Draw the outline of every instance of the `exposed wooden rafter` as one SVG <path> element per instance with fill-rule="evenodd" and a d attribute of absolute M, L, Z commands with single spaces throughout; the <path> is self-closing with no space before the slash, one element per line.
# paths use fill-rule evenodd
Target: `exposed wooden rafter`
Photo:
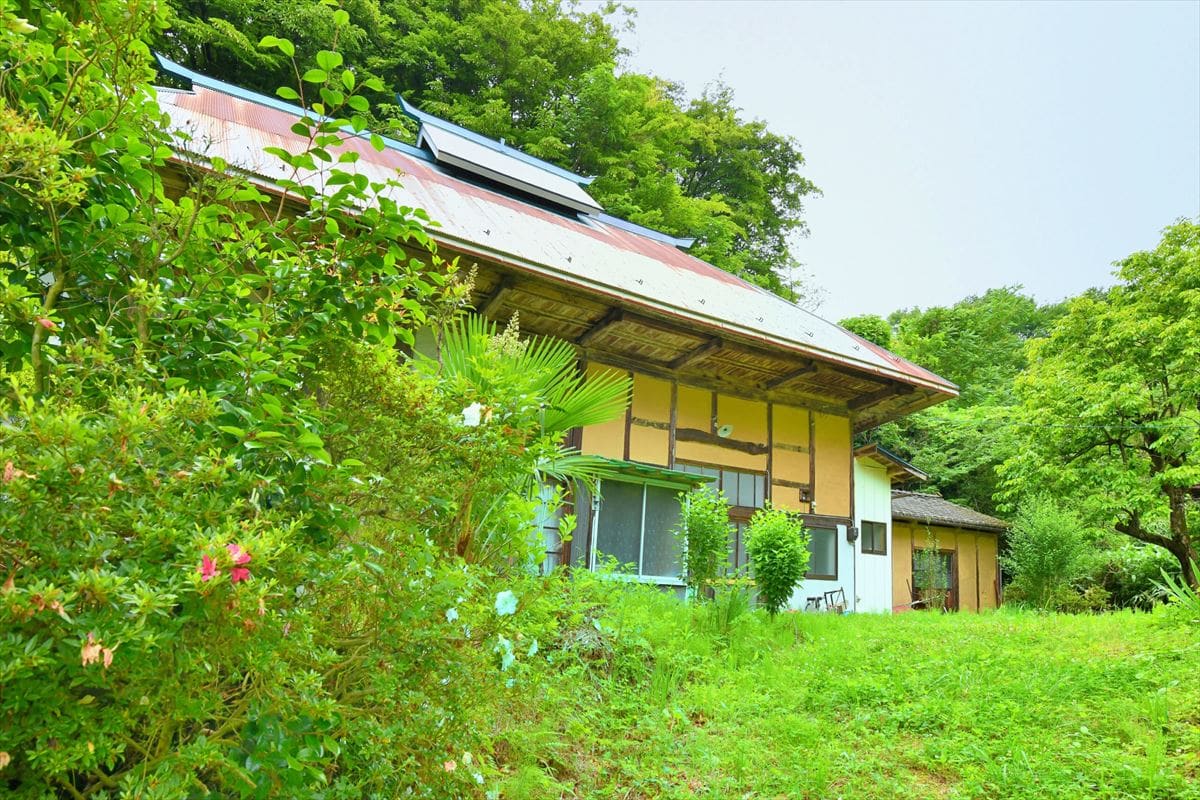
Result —
<path fill-rule="evenodd" d="M 798 379 L 815 374 L 819 370 L 814 361 L 808 361 L 801 367 L 772 380 L 766 384 L 766 390 L 776 390 Z"/>
<path fill-rule="evenodd" d="M 690 351 L 685 353 L 669 363 L 669 369 L 676 370 L 693 363 L 721 349 L 724 345 L 723 341 L 718 337 L 714 337 Z"/>
<path fill-rule="evenodd" d="M 625 313 L 620 307 L 614 307 L 603 317 L 579 337 L 576 343 L 581 346 L 587 345 L 608 328 L 620 322 L 624 319 Z"/>
<path fill-rule="evenodd" d="M 895 384 L 879 390 L 865 394 L 855 398 L 846 404 L 851 411 L 856 411 L 892 397 L 911 393 L 915 390 L 911 385 L 903 384 Z"/>
<path fill-rule="evenodd" d="M 488 317 L 492 316 L 501 306 L 506 298 L 512 291 L 515 285 L 515 279 L 511 276 L 505 274 L 498 283 L 495 289 L 479 307 L 478 312 L 481 316 Z"/>

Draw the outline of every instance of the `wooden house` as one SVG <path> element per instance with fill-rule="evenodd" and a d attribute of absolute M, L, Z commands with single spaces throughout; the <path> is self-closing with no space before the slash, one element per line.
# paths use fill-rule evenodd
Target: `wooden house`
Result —
<path fill-rule="evenodd" d="M 599 497 L 578 505 L 580 524 L 572 542 L 551 542 L 551 560 L 590 566 L 607 555 L 630 565 L 637 580 L 680 586 L 678 551 L 670 532 L 679 513 L 675 494 L 701 477 L 712 481 L 730 498 L 736 531 L 730 543 L 730 564 L 745 565 L 744 528 L 751 514 L 767 501 L 801 515 L 812 533 L 810 574 L 795 601 L 840 586 L 855 598 L 852 532 L 855 518 L 853 434 L 956 396 L 955 385 L 827 321 L 688 254 L 689 242 L 608 215 L 586 191 L 590 180 L 405 105 L 420 129 L 416 146 L 388 139 L 382 152 L 349 132 L 342 148 L 358 151 L 360 160 L 344 167 L 380 181 L 399 176 L 398 203 L 425 210 L 439 225 L 428 230 L 442 251 L 478 268 L 472 301 L 481 314 L 500 321 L 519 311 L 522 332 L 555 336 L 575 344 L 583 370 L 616 369 L 633 376 L 633 401 L 624 418 L 575 432 L 581 450 L 621 462 L 621 479 L 604 481 Z M 271 191 L 285 171 L 263 148 L 297 146 L 291 127 L 302 109 L 195 73 L 163 59 L 162 68 L 191 87 L 160 92 L 160 102 L 175 129 L 189 133 L 177 159 L 202 168 L 218 157 Z"/>
<path fill-rule="evenodd" d="M 932 594 L 944 595 L 947 609 L 973 611 L 996 608 L 1002 603 L 1002 585 L 999 561 L 1000 538 L 1008 527 L 1004 521 L 946 500 L 939 495 L 895 490 L 892 494 L 893 543 L 892 574 L 893 602 L 897 609 L 919 605 Z"/>

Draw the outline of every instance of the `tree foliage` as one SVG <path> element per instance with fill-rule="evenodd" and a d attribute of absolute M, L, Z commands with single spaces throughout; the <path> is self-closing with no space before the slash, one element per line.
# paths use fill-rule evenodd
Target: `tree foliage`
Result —
<path fill-rule="evenodd" d="M 887 349 L 892 349 L 893 330 L 890 322 L 877 315 L 871 314 L 864 314 L 840 320 L 838 324 L 854 333 L 871 342 Z"/>
<path fill-rule="evenodd" d="M 1010 532 L 1006 536 L 1007 552 L 1001 561 L 1012 580 L 1009 589 L 1010 596 L 1044 609 L 1050 608 L 1063 591 L 1069 591 L 1072 583 L 1087 572 L 1090 548 L 1083 526 L 1077 516 L 1049 497 L 1044 495 L 1027 498 L 1022 504 Z"/>
<path fill-rule="evenodd" d="M 1014 502 L 1040 486 L 1060 496 L 1077 498 L 1088 521 L 1112 527 L 1130 537 L 1168 549 L 1179 562 L 1185 580 L 1194 587 L 1200 578 L 1191 571 L 1196 558 L 1197 515 L 1191 489 L 1200 483 L 1200 465 L 1195 458 L 1200 440 L 1200 289 L 1200 223 L 1182 221 L 1166 229 L 1157 249 L 1133 254 L 1118 264 L 1118 285 L 1106 291 L 1090 292 L 1071 301 L 1049 337 L 1031 346 L 1031 366 L 1019 382 L 1022 418 L 1027 424 L 1023 448 L 1004 465 L 1006 495 Z"/>
<path fill-rule="evenodd" d="M 869 315 L 842 321 L 868 339 L 895 330 L 890 346 L 893 351 L 949 379 L 960 387 L 961 397 L 872 431 L 869 436 L 931 475 L 930 485 L 949 499 L 992 514 L 997 512 L 996 492 L 999 487 L 995 468 L 1019 448 L 1013 384 L 1027 366 L 1026 343 L 1045 336 L 1061 311 L 1058 305 L 1040 305 L 1017 287 L 1004 287 L 962 300 L 952 306 L 896 311 L 885 321 Z"/>
<path fill-rule="evenodd" d="M 803 201 L 818 190 L 801 172 L 805 162 L 796 141 L 770 131 L 761 121 L 744 119 L 729 88 L 717 84 L 689 102 L 677 84 L 618 68 L 623 55 L 616 32 L 624 20 L 632 24 L 617 5 L 587 12 L 554 0 L 417 0 L 355 0 L 346 6 L 354 22 L 335 25 L 333 9 L 317 0 L 171 0 L 177 25 L 157 40 L 168 53 L 200 71 L 267 93 L 291 77 L 289 60 L 254 48 L 259 36 L 285 33 L 295 44 L 298 59 L 312 58 L 334 33 L 347 57 L 382 82 L 380 117 L 406 135 L 408 123 L 390 97 L 396 92 L 425 110 L 577 172 L 597 177 L 589 189 L 609 212 L 674 235 L 697 238 L 692 253 L 789 298 L 804 294 L 789 247 L 791 238 L 805 233 Z"/>

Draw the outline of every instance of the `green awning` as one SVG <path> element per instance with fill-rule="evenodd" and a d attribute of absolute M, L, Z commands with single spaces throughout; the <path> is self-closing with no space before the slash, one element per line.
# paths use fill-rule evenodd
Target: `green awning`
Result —
<path fill-rule="evenodd" d="M 628 477 L 631 481 L 664 486 L 668 488 L 690 489 L 715 480 L 715 476 L 708 476 L 628 461 L 599 457 L 616 474 Z"/>

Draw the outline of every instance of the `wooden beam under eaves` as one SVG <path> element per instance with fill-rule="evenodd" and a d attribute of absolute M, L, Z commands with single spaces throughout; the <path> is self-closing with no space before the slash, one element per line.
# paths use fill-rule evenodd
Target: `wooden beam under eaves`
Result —
<path fill-rule="evenodd" d="M 848 408 L 853 412 L 895 396 L 908 394 L 914 392 L 914 387 L 907 384 L 896 384 L 855 398 L 847 403 Z"/>
<path fill-rule="evenodd" d="M 585 346 L 607 329 L 624 319 L 624 311 L 619 308 L 613 308 L 607 314 L 581 335 L 576 342 L 579 346 Z"/>
<path fill-rule="evenodd" d="M 715 337 L 671 361 L 668 367 L 672 370 L 676 370 L 693 363 L 719 350 L 724 346 L 722 339 Z"/>
<path fill-rule="evenodd" d="M 765 388 L 770 391 L 776 390 L 796 380 L 816 373 L 818 368 L 815 362 L 809 361 L 799 368 L 783 375 L 768 382 Z"/>
<path fill-rule="evenodd" d="M 500 308 L 504 301 L 511 292 L 515 285 L 515 281 L 512 276 L 505 275 L 499 282 L 495 289 L 479 307 L 478 312 L 481 316 L 489 317 Z"/>

